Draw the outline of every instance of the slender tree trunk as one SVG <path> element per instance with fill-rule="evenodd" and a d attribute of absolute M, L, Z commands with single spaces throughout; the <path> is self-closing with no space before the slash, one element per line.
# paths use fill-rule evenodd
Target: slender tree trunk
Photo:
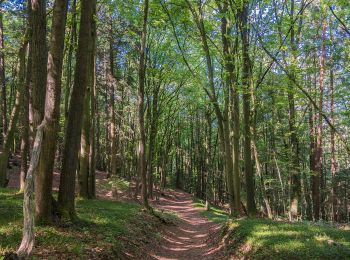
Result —
<path fill-rule="evenodd" d="M 145 84 L 145 53 L 147 33 L 148 14 L 149 6 L 149 0 L 144 0 L 144 7 L 143 28 L 141 38 L 140 54 L 139 67 L 139 79 L 138 102 L 138 115 L 140 132 L 139 153 L 139 171 L 140 171 L 139 175 L 142 181 L 142 198 L 143 206 L 148 209 L 149 208 L 147 192 L 147 183 L 146 160 L 145 148 L 146 144 L 145 128 L 144 117 L 144 100 L 145 92 L 144 88 Z"/>
<path fill-rule="evenodd" d="M 217 98 L 215 90 L 214 77 L 214 70 L 209 47 L 203 19 L 203 15 L 201 12 L 201 3 L 199 3 L 199 14 L 193 7 L 190 1 L 186 0 L 186 2 L 192 14 L 199 31 L 201 37 L 202 45 L 203 50 L 205 54 L 206 64 L 208 75 L 209 91 L 206 87 L 205 90 L 214 108 L 215 113 L 218 121 L 219 135 L 221 141 L 222 153 L 223 158 L 225 163 L 225 173 L 227 181 L 227 185 L 229 196 L 229 200 L 230 214 L 233 215 L 235 210 L 234 192 L 233 177 L 232 170 L 233 172 L 233 166 L 231 150 L 227 152 L 227 148 L 231 149 L 231 146 L 228 147 L 229 141 L 224 138 L 227 137 L 227 130 L 225 134 L 224 125 L 224 121 L 225 119 L 220 109 Z"/>
<path fill-rule="evenodd" d="M 227 163 L 226 164 L 227 169 L 233 176 L 232 180 L 233 184 L 233 193 L 234 207 L 236 211 L 236 215 L 239 215 L 241 210 L 240 184 L 239 161 L 239 141 L 236 139 L 239 138 L 239 103 L 238 95 L 235 94 L 234 85 L 236 80 L 234 59 L 233 57 L 232 42 L 230 38 L 231 28 L 230 20 L 228 18 L 228 3 L 226 0 L 221 7 L 219 2 L 218 4 L 220 7 L 223 17 L 221 19 L 221 30 L 223 46 L 223 50 L 225 65 L 225 78 L 226 88 L 224 100 L 225 106 L 223 114 L 225 118 L 224 124 L 225 140 L 226 144 L 225 146 Z M 233 150 L 232 148 L 230 138 L 230 126 L 229 117 L 230 95 L 232 93 L 235 104 L 234 110 L 238 108 L 238 114 L 236 110 L 233 113 L 233 119 L 238 125 L 234 127 L 233 131 L 234 139 Z"/>
<path fill-rule="evenodd" d="M 117 146 L 116 125 L 115 98 L 116 92 L 115 94 L 116 89 L 117 81 L 115 77 L 114 70 L 114 60 L 113 45 L 113 41 L 112 24 L 110 29 L 109 42 L 109 57 L 108 64 L 106 68 L 107 85 L 108 95 L 108 109 L 109 117 L 108 115 L 109 121 L 109 132 L 110 144 L 110 172 L 111 176 L 116 176 L 117 172 Z"/>
<path fill-rule="evenodd" d="M 70 11 L 72 18 L 71 16 L 71 21 L 70 34 L 68 50 L 67 59 L 67 69 L 66 73 L 67 75 L 65 91 L 64 98 L 64 109 L 65 123 L 67 122 L 68 114 L 69 99 L 71 91 L 72 83 L 72 74 L 73 70 L 72 67 L 73 51 L 74 51 L 77 40 L 77 32 L 76 34 L 77 29 L 76 14 L 77 16 L 76 3 L 77 0 L 73 0 Z"/>
<path fill-rule="evenodd" d="M 61 92 L 61 80 L 63 60 L 64 42 L 66 19 L 67 14 L 68 0 L 56 0 L 54 4 L 53 11 L 52 34 L 51 32 L 50 46 L 47 65 L 48 67 L 45 109 L 45 114 L 43 122 L 43 133 L 42 148 L 45 152 L 41 154 L 39 162 L 38 173 L 35 178 L 35 200 L 36 204 L 35 211 L 35 219 L 36 223 L 44 224 L 48 224 L 52 222 L 52 182 L 56 149 L 56 144 L 58 136 L 59 126 L 59 119 Z"/>
<path fill-rule="evenodd" d="M 294 87 L 293 82 L 289 82 L 288 98 L 289 116 L 289 125 L 290 139 L 291 157 L 292 163 L 290 172 L 290 190 L 289 194 L 290 204 L 289 216 L 290 220 L 298 218 L 299 214 L 299 206 L 301 194 L 301 184 L 299 160 L 299 148 L 297 134 L 297 130 L 295 126 L 296 116 L 294 94 Z M 296 52 L 297 50 L 295 40 L 295 34 L 294 27 L 292 27 L 290 34 L 291 47 L 292 49 L 291 74 L 294 80 L 296 73 L 295 75 L 296 60 Z M 292 0 L 291 5 L 291 22 L 294 18 L 294 0 Z"/>
<path fill-rule="evenodd" d="M 2 137 L 4 141 L 7 130 L 7 93 L 6 88 L 5 71 L 5 67 L 4 46 L 3 25 L 3 13 L 1 9 L 0 14 L 0 76 L 1 96 L 1 107 L 2 133 Z"/>
<path fill-rule="evenodd" d="M 254 182 L 251 147 L 250 117 L 250 93 L 252 86 L 251 64 L 249 54 L 249 37 L 248 20 L 248 16 L 249 6 L 248 1 L 244 1 L 241 16 L 242 21 L 241 22 L 242 50 L 243 62 L 242 79 L 242 83 L 244 88 L 243 99 L 243 103 L 244 141 L 244 163 L 246 183 L 247 201 L 247 205 L 248 215 L 253 216 L 256 214 L 255 193 L 255 186 Z"/>
<path fill-rule="evenodd" d="M 0 187 L 6 187 L 8 182 L 7 173 L 8 159 L 11 147 L 13 143 L 16 126 L 19 118 L 21 106 L 21 102 L 23 101 L 23 90 L 25 82 L 25 58 L 26 50 L 28 42 L 28 35 L 26 34 L 24 42 L 19 51 L 19 63 L 17 69 L 19 78 L 18 83 L 18 87 L 16 92 L 16 96 L 15 103 L 13 107 L 8 128 L 5 137 L 3 144 L 2 150 L 0 153 Z"/>
<path fill-rule="evenodd" d="M 78 192 L 79 196 L 83 198 L 88 198 L 89 168 L 90 141 L 91 117 L 90 111 L 91 97 L 90 89 L 91 85 L 89 81 L 85 94 L 84 103 L 84 111 L 82 127 L 81 138 L 81 143 L 79 163 L 78 182 L 79 183 Z M 90 78 L 91 72 L 88 73 Z"/>
<path fill-rule="evenodd" d="M 31 103 L 33 125 L 34 131 L 36 131 L 36 127 L 40 125 L 44 117 L 45 97 L 47 81 L 47 69 L 48 59 L 46 39 L 46 0 L 31 0 L 30 21 L 31 21 L 32 35 L 31 43 L 32 51 L 32 91 L 31 95 L 32 101 L 32 105 Z"/>
<path fill-rule="evenodd" d="M 154 86 L 154 89 L 152 99 L 151 113 L 150 132 L 149 138 L 148 153 L 148 165 L 147 169 L 148 185 L 148 196 L 153 199 L 153 166 L 154 156 L 156 148 L 156 142 L 158 127 L 158 99 L 160 87 L 160 85 L 158 86 Z"/>
<path fill-rule="evenodd" d="M 94 198 L 96 195 L 96 190 L 95 186 L 96 182 L 96 178 L 95 174 L 96 168 L 96 144 L 100 143 L 98 138 L 96 141 L 95 134 L 96 128 L 96 124 L 99 123 L 97 119 L 98 110 L 97 101 L 97 93 L 96 70 L 96 22 L 94 18 L 92 25 L 92 57 L 91 61 L 92 75 L 92 84 L 90 94 L 91 92 L 91 122 L 90 139 L 89 168 L 89 184 L 88 190 L 89 194 L 89 198 Z M 96 6 L 95 4 L 93 12 L 95 15 L 96 11 Z"/>
<path fill-rule="evenodd" d="M 316 129 L 316 136 L 315 159 L 315 177 L 314 175 L 315 181 L 315 190 L 318 194 L 315 198 L 314 204 L 319 204 L 318 209 L 314 205 L 314 218 L 316 221 L 319 220 L 320 209 L 321 210 L 323 219 L 324 217 L 324 204 L 323 197 L 321 194 L 320 187 L 323 186 L 321 183 L 323 179 L 323 167 L 322 163 L 323 157 L 323 148 L 322 144 L 323 140 L 323 119 L 322 115 L 323 109 L 323 101 L 324 79 L 324 70 L 325 48 L 325 42 L 326 24 L 327 23 L 323 22 L 322 29 L 322 42 L 320 62 L 319 90 L 319 104 L 318 119 L 318 123 Z"/>
<path fill-rule="evenodd" d="M 259 156 L 256 144 L 257 133 L 256 126 L 257 125 L 256 118 L 257 115 L 255 98 L 254 93 L 251 94 L 252 98 L 253 110 L 254 111 L 252 131 L 253 132 L 252 139 L 252 144 L 253 152 L 255 160 L 255 164 L 257 175 L 260 179 L 260 189 L 263 201 L 264 201 L 265 206 L 267 214 L 269 219 L 272 219 L 273 217 L 271 208 L 268 196 L 267 195 L 267 188 L 265 183 L 263 174 L 260 163 Z"/>
<path fill-rule="evenodd" d="M 30 134 L 29 123 L 29 104 L 31 73 L 32 61 L 31 48 L 29 43 L 27 50 L 28 55 L 26 69 L 26 76 L 24 88 L 23 90 L 22 109 L 21 122 L 22 120 L 21 143 L 21 153 L 20 151 L 21 159 L 20 182 L 20 192 L 24 192 L 26 175 L 28 170 L 28 161 L 30 145 L 29 134 Z M 29 39 L 31 36 L 31 30 L 29 27 Z"/>
<path fill-rule="evenodd" d="M 91 29 L 94 16 L 93 11 L 95 10 L 96 0 L 81 0 L 81 12 L 79 38 L 73 88 L 68 113 L 68 119 L 65 137 L 65 143 L 62 161 L 62 165 L 60 183 L 58 198 L 58 207 L 61 217 L 66 218 L 75 219 L 76 217 L 74 201 L 75 199 L 75 176 L 77 168 L 78 158 L 78 153 L 81 139 L 82 123 L 84 99 L 87 85 L 89 80 L 89 65 L 90 57 L 89 53 L 91 41 Z"/>
<path fill-rule="evenodd" d="M 331 146 L 331 165 L 332 187 L 332 220 L 334 221 L 338 221 L 338 204 L 337 191 L 336 176 L 338 168 L 338 165 L 336 157 L 335 138 L 335 134 L 334 129 L 331 129 L 331 134 L 330 138 Z M 329 86 L 330 94 L 330 120 L 333 126 L 335 122 L 334 117 L 334 79 L 333 56 L 333 46 L 331 46 L 330 62 L 329 67 L 330 65 L 330 82 Z M 331 42 L 333 42 L 333 35 L 331 31 Z M 332 29 L 330 25 L 330 30 Z"/>
<path fill-rule="evenodd" d="M 205 143 L 206 155 L 205 161 L 206 167 L 206 183 L 205 200 L 206 198 L 205 208 L 207 211 L 210 210 L 210 203 L 211 205 L 213 199 L 212 192 L 212 180 L 211 182 L 212 176 L 212 144 L 211 146 L 212 138 L 212 123 L 211 114 L 208 108 L 207 107 L 206 111 L 207 131 L 205 139 Z"/>
<path fill-rule="evenodd" d="M 34 247 L 35 238 L 34 229 L 34 217 L 35 213 L 34 208 L 34 175 L 39 163 L 39 161 L 41 150 L 41 146 L 43 135 L 43 126 L 38 126 L 32 152 L 31 155 L 31 159 L 28 171 L 26 177 L 23 205 L 23 220 L 24 218 L 23 226 L 23 232 L 21 245 L 17 251 L 17 255 L 22 259 L 28 259 L 31 257 L 32 251 Z"/>

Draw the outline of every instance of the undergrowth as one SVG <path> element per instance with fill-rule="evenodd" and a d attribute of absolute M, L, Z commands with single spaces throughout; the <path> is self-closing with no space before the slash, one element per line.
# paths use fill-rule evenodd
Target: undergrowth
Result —
<path fill-rule="evenodd" d="M 310 223 L 299 223 L 279 222 L 263 219 L 256 219 L 242 218 L 244 219 L 231 220 L 226 223 L 223 228 L 223 236 L 226 244 L 226 248 L 238 258 L 244 257 L 246 259 L 327 259 L 350 259 L 350 232 L 332 227 Z"/>
<path fill-rule="evenodd" d="M 66 259 L 87 258 L 102 259 L 111 258 L 116 259 L 120 258 L 125 259 L 125 256 L 137 258 L 143 254 L 142 249 L 144 245 L 157 238 L 156 234 L 160 223 L 159 220 L 150 214 L 142 211 L 140 205 L 136 204 L 104 200 L 85 200 L 79 199 L 76 203 L 77 214 L 80 222 L 62 226 L 40 226 L 36 227 L 36 242 L 34 252 L 34 258 Z M 17 190 L 11 189 L 0 189 L 0 258 L 6 252 L 15 251 L 20 244 L 22 232 L 22 195 L 16 194 Z M 165 214 L 159 213 L 162 217 Z M 165 219 L 169 216 L 165 215 Z"/>

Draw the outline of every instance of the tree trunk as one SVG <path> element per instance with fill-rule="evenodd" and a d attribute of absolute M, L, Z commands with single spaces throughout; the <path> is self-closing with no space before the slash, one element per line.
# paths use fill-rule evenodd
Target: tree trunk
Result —
<path fill-rule="evenodd" d="M 7 130 L 7 97 L 6 86 L 5 71 L 5 67 L 4 46 L 3 25 L 3 13 L 1 10 L 0 15 L 0 76 L 1 96 L 1 107 L 2 119 L 1 117 L 2 123 L 2 135 L 3 141 L 4 141 Z"/>
<path fill-rule="evenodd" d="M 244 135 L 244 165 L 246 182 L 247 202 L 247 207 L 248 215 L 253 216 L 256 214 L 255 193 L 255 186 L 254 182 L 251 147 L 250 117 L 250 92 L 252 88 L 252 79 L 251 64 L 249 54 L 249 37 L 248 20 L 248 16 L 249 6 L 248 1 L 244 1 L 241 16 L 242 22 L 241 20 L 242 53 L 243 59 L 242 82 L 244 90 L 243 97 L 243 115 L 244 129 L 243 127 Z"/>
<path fill-rule="evenodd" d="M 54 4 L 53 11 L 52 34 L 51 32 L 50 46 L 47 65 L 48 67 L 45 108 L 45 114 L 43 122 L 43 133 L 42 148 L 45 152 L 41 154 L 39 162 L 38 172 L 35 178 L 35 200 L 36 204 L 35 211 L 35 219 L 36 223 L 44 224 L 48 224 L 52 222 L 52 182 L 56 149 L 56 144 L 58 136 L 59 126 L 59 119 L 61 92 L 61 80 L 63 60 L 64 42 L 66 20 L 67 12 L 68 0 L 56 0 Z"/>
<path fill-rule="evenodd" d="M 26 34 L 24 42 L 19 51 L 19 63 L 17 69 L 19 78 L 18 83 L 18 87 L 16 92 L 16 96 L 15 103 L 13 107 L 8 128 L 5 137 L 3 144 L 2 150 L 0 153 L 0 187 L 6 187 L 8 182 L 7 173 L 8 159 L 11 147 L 12 143 L 13 144 L 16 127 L 19 118 L 21 106 L 21 103 L 23 99 L 23 91 L 25 80 L 25 58 L 26 50 L 28 42 L 28 35 Z"/>
<path fill-rule="evenodd" d="M 84 111 L 82 128 L 81 137 L 81 145 L 80 152 L 79 163 L 78 184 L 79 182 L 78 192 L 79 196 L 83 198 L 88 198 L 88 187 L 89 179 L 88 181 L 89 173 L 89 165 L 90 143 L 90 130 L 91 126 L 90 101 L 91 97 L 90 88 L 91 84 L 88 84 L 85 94 L 84 103 Z"/>
<path fill-rule="evenodd" d="M 161 83 L 160 82 L 158 86 L 153 86 L 153 92 L 152 101 L 151 112 L 150 133 L 149 137 L 148 154 L 148 165 L 147 169 L 148 185 L 148 196 L 153 199 L 153 165 L 155 151 L 156 141 L 158 129 L 158 98 L 160 89 L 160 85 Z"/>
<path fill-rule="evenodd" d="M 111 24 L 109 39 L 109 56 L 108 65 L 106 65 L 106 70 L 108 98 L 108 109 L 109 117 L 108 115 L 109 123 L 109 132 L 110 144 L 110 172 L 111 176 L 116 176 L 117 172 L 117 146 L 116 125 L 115 98 L 116 92 L 115 94 L 116 89 L 117 81 L 114 74 L 114 62 L 113 43 L 113 39 L 112 26 Z"/>
<path fill-rule="evenodd" d="M 77 168 L 78 158 L 78 153 L 81 139 L 82 125 L 84 98 L 89 79 L 89 65 L 90 57 L 89 53 L 91 41 L 91 32 L 92 22 L 94 18 L 93 10 L 95 10 L 96 0 L 81 0 L 81 13 L 79 37 L 77 52 L 77 56 L 73 87 L 70 102 L 68 114 L 68 119 L 65 137 L 65 143 L 62 161 L 62 165 L 60 183 L 58 198 L 58 209 L 62 218 L 76 219 L 74 199 L 75 201 L 75 176 Z"/>
<path fill-rule="evenodd" d="M 28 55 L 26 69 L 26 74 L 25 85 L 23 90 L 22 105 L 22 112 L 21 119 L 22 123 L 21 138 L 21 153 L 20 151 L 21 159 L 20 182 L 20 193 L 24 192 L 25 185 L 25 181 L 28 168 L 28 161 L 30 146 L 29 133 L 30 135 L 29 122 L 29 101 L 31 82 L 31 72 L 32 62 L 31 47 L 29 43 L 27 50 Z M 29 27 L 29 39 L 31 36 L 31 30 Z"/>
<path fill-rule="evenodd" d="M 23 205 L 23 232 L 21 245 L 17 251 L 18 256 L 22 259 L 29 259 L 32 253 L 34 246 L 35 239 L 34 228 L 34 175 L 39 163 L 39 161 L 41 150 L 41 145 L 43 137 L 43 125 L 38 126 L 32 152 L 31 155 L 31 159 L 28 172 L 27 172 L 25 185 Z"/>
<path fill-rule="evenodd" d="M 289 193 L 290 201 L 290 205 L 289 216 L 290 220 L 298 218 L 299 214 L 299 205 L 301 194 L 301 183 L 299 161 L 299 148 L 297 134 L 297 130 L 295 126 L 296 116 L 294 94 L 294 82 L 289 82 L 288 98 L 289 118 L 290 145 L 291 153 L 291 158 L 292 162 L 290 178 L 290 195 Z M 293 79 L 295 79 L 296 55 L 297 48 L 296 48 L 294 27 L 292 27 L 290 34 L 290 39 L 292 51 L 291 72 Z M 291 21 L 293 21 L 294 13 L 294 0 L 292 0 L 291 5 Z"/>
<path fill-rule="evenodd" d="M 76 14 L 77 16 L 76 3 L 77 0 L 73 0 L 70 13 L 72 17 L 71 20 L 70 34 L 68 50 L 67 59 L 67 69 L 66 73 L 67 75 L 65 92 L 64 101 L 64 109 L 65 123 L 67 122 L 68 114 L 69 99 L 71 91 L 72 81 L 72 65 L 73 51 L 74 51 L 77 40 L 77 32 L 76 34 L 77 29 Z"/>
<path fill-rule="evenodd" d="M 221 30 L 223 46 L 223 50 L 225 65 L 225 89 L 224 106 L 225 106 L 223 114 L 225 119 L 224 122 L 225 141 L 226 159 L 228 162 L 226 164 L 227 169 L 232 176 L 233 190 L 233 194 L 232 194 L 234 202 L 234 207 L 236 211 L 236 215 L 239 215 L 241 211 L 240 180 L 239 165 L 239 142 L 237 138 L 239 139 L 239 103 L 238 95 L 235 94 L 234 85 L 236 80 L 234 58 L 232 47 L 232 42 L 229 36 L 231 32 L 231 25 L 228 16 L 228 3 L 226 0 L 222 6 L 218 3 L 223 16 L 221 19 Z M 230 94 L 233 95 L 235 109 L 238 108 L 238 112 L 236 111 L 232 113 L 233 119 L 237 125 L 235 125 L 233 130 L 234 142 L 233 150 L 232 148 L 230 138 L 229 108 L 230 104 Z"/>
<path fill-rule="evenodd" d="M 199 15 L 193 7 L 190 1 L 186 0 L 186 2 L 192 14 L 199 31 L 201 37 L 202 47 L 205 54 L 206 63 L 209 87 L 209 91 L 207 88 L 204 88 L 213 106 L 218 122 L 219 135 L 221 143 L 222 150 L 222 154 L 225 165 L 225 173 L 227 182 L 227 186 L 229 195 L 229 200 L 230 214 L 233 215 L 235 210 L 234 191 L 233 176 L 232 172 L 233 170 L 233 166 L 231 150 L 231 146 L 227 144 L 229 144 L 229 140 L 224 139 L 226 138 L 229 130 L 228 128 L 225 134 L 224 123 L 225 119 L 220 109 L 217 98 L 215 90 L 214 77 L 214 71 L 209 47 L 203 19 L 203 15 L 200 11 Z M 229 150 L 228 152 L 227 147 Z M 201 3 L 198 4 L 201 5 Z"/>
<path fill-rule="evenodd" d="M 315 195 L 314 208 L 314 218 L 316 221 L 319 220 L 320 209 L 323 212 L 322 216 L 324 219 L 324 205 L 323 196 L 319 193 L 321 193 L 320 188 L 322 184 L 320 183 L 323 179 L 323 167 L 322 163 L 323 157 L 323 148 L 322 144 L 323 138 L 323 116 L 322 118 L 323 107 L 324 71 L 325 46 L 325 40 L 326 26 L 325 22 L 323 22 L 322 29 L 322 42 L 320 62 L 319 88 L 319 104 L 318 119 L 318 123 L 316 129 L 316 136 L 315 159 L 315 173 L 314 177 L 315 185 L 314 189 L 316 193 Z"/>
<path fill-rule="evenodd" d="M 139 167 L 140 175 L 142 182 L 142 198 L 143 206 L 147 209 L 149 208 L 147 192 L 147 183 L 146 160 L 145 150 L 146 142 L 145 130 L 144 115 L 144 100 L 145 92 L 144 88 L 145 84 L 145 52 L 147 32 L 148 13 L 149 7 L 149 0 L 144 0 L 144 7 L 143 28 L 141 38 L 140 54 L 139 67 L 139 79 L 138 102 L 138 115 L 140 132 L 139 153 Z"/>
<path fill-rule="evenodd" d="M 96 143 L 99 144 L 99 139 L 96 140 L 95 135 L 96 128 L 96 124 L 99 123 L 97 119 L 98 110 L 97 101 L 97 95 L 96 72 L 96 22 L 97 21 L 93 20 L 92 27 L 92 57 L 91 61 L 92 75 L 92 84 L 90 94 L 91 92 L 91 121 L 90 140 L 89 169 L 89 186 L 88 188 L 89 198 L 94 198 L 96 195 L 96 190 L 95 186 L 96 182 L 96 178 L 95 174 L 96 168 Z M 94 6 L 93 14 L 97 13 L 96 12 L 96 6 Z"/>
<path fill-rule="evenodd" d="M 338 221 L 338 202 L 337 191 L 336 176 L 338 168 L 338 165 L 336 157 L 335 138 L 335 134 L 334 129 L 331 129 L 331 134 L 330 138 L 331 148 L 330 146 L 331 152 L 331 165 L 332 187 L 332 220 L 334 221 Z M 330 120 L 333 125 L 334 125 L 334 80 L 333 57 L 333 46 L 331 45 L 329 67 L 330 65 L 330 81 L 329 85 L 330 97 Z M 333 36 L 332 31 L 330 32 L 331 36 L 331 42 L 333 42 Z M 330 29 L 331 31 L 332 27 L 330 24 Z"/>
<path fill-rule="evenodd" d="M 36 127 L 40 125 L 44 117 L 45 97 L 47 81 L 47 69 L 48 59 L 46 39 L 46 0 L 31 0 L 30 19 L 31 23 L 32 35 L 31 43 L 32 49 L 32 96 L 31 95 L 32 100 L 31 109 L 32 109 L 33 125 L 34 131 L 36 131 Z"/>

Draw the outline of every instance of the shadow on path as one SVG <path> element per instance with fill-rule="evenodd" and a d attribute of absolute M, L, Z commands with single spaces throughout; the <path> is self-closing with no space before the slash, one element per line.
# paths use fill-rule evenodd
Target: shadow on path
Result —
<path fill-rule="evenodd" d="M 220 227 L 221 226 L 208 220 L 207 218 L 200 216 L 200 209 L 194 208 L 192 204 L 192 195 L 179 191 L 166 192 L 166 196 L 162 197 L 158 203 L 153 206 L 161 210 L 171 211 L 177 214 L 179 220 L 177 224 L 173 226 L 167 226 L 162 233 L 162 237 L 158 244 L 151 250 L 150 255 L 156 259 L 160 259 L 164 260 L 169 259 L 184 259 L 188 260 L 197 259 L 217 259 L 217 254 L 220 249 L 215 243 L 211 243 L 212 239 L 212 235 L 215 235 Z"/>

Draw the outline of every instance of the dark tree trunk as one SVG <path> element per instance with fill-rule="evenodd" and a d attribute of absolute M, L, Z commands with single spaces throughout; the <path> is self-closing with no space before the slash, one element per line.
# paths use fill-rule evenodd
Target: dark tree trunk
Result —
<path fill-rule="evenodd" d="M 44 117 L 45 97 L 47 81 L 47 69 L 48 59 L 46 37 L 46 0 L 31 0 L 31 4 L 30 17 L 32 33 L 31 45 L 32 51 L 32 90 L 31 95 L 32 105 L 31 103 L 33 125 L 34 131 L 36 131 L 36 127 L 40 125 Z"/>
<path fill-rule="evenodd" d="M 294 96 L 294 82 L 289 82 L 288 100 L 289 116 L 290 147 L 291 151 L 291 157 L 292 163 L 290 172 L 290 196 L 289 194 L 290 204 L 289 216 L 290 220 L 298 218 L 299 214 L 299 206 L 301 194 L 301 180 L 300 175 L 299 148 L 296 125 L 295 127 L 296 121 L 295 101 Z M 290 34 L 290 39 L 292 51 L 291 72 L 293 79 L 295 79 L 296 53 L 297 49 L 296 48 L 294 27 L 292 27 Z M 294 0 L 291 3 L 291 21 L 293 21 L 294 13 Z"/>
<path fill-rule="evenodd" d="M 144 0 L 144 7 L 143 28 L 141 38 L 140 54 L 139 67 L 139 78 L 138 101 L 138 115 L 140 131 L 139 154 L 139 164 L 138 168 L 140 173 L 138 174 L 141 178 L 142 182 L 142 189 L 141 193 L 143 206 L 148 209 L 149 208 L 147 192 L 147 183 L 146 160 L 146 156 L 145 151 L 146 147 L 145 125 L 144 120 L 144 99 L 145 93 L 144 89 L 145 83 L 145 52 L 147 32 L 147 24 L 148 18 L 149 0 Z"/>
<path fill-rule="evenodd" d="M 252 80 L 251 63 L 249 55 L 249 37 L 248 20 L 248 16 L 249 6 L 248 1 L 244 1 L 242 10 L 241 14 L 241 26 L 242 48 L 243 63 L 242 76 L 242 83 L 244 88 L 243 99 L 243 115 L 244 129 L 243 127 L 244 135 L 244 166 L 246 182 L 247 202 L 247 206 L 248 214 L 252 216 L 256 215 L 255 192 L 255 188 L 253 171 L 251 145 L 250 117 L 250 93 L 252 86 Z"/>
<path fill-rule="evenodd" d="M 89 53 L 91 41 L 91 32 L 92 22 L 94 18 L 93 10 L 95 10 L 96 0 L 81 0 L 81 12 L 79 38 L 73 88 L 68 113 L 68 119 L 65 137 L 65 143 L 63 153 L 61 174 L 58 199 L 58 208 L 60 215 L 64 218 L 74 219 L 76 217 L 74 199 L 75 201 L 75 177 L 78 161 L 78 154 L 81 138 L 83 111 L 84 100 L 86 89 L 89 79 L 89 65 L 90 57 Z"/>
<path fill-rule="evenodd" d="M 26 69 L 26 76 L 25 83 L 23 91 L 22 104 L 21 125 L 22 123 L 21 138 L 21 153 L 20 151 L 21 159 L 20 184 L 20 192 L 24 192 L 26 175 L 28 170 L 27 163 L 28 165 L 28 161 L 30 146 L 30 142 L 29 137 L 30 133 L 29 124 L 29 100 L 31 83 L 31 73 L 32 61 L 31 48 L 29 43 L 27 50 L 27 56 L 28 54 Z M 31 30 L 29 27 L 29 39 L 31 36 Z"/>
<path fill-rule="evenodd" d="M 5 66 L 4 47 L 3 26 L 3 14 L 1 10 L 0 15 L 0 76 L 1 96 L 1 101 L 0 99 L 1 105 L 2 135 L 3 141 L 5 137 L 7 130 L 7 93 L 6 89 L 5 72 Z"/>
<path fill-rule="evenodd" d="M 16 92 L 16 96 L 15 103 L 13 107 L 8 128 L 4 140 L 2 150 L 0 153 L 0 187 L 6 187 L 8 182 L 7 173 L 8 160 L 11 147 L 13 143 L 16 127 L 19 118 L 21 106 L 21 102 L 23 101 L 23 89 L 25 82 L 25 58 L 26 50 L 28 42 L 28 35 L 26 34 L 24 42 L 19 51 L 19 63 L 17 68 L 18 70 L 18 87 Z"/>
<path fill-rule="evenodd" d="M 52 182 L 56 149 L 56 144 L 58 136 L 59 124 L 59 119 L 61 92 L 61 80 L 63 60 L 64 41 L 66 20 L 67 12 L 68 0 L 56 0 L 54 4 L 53 11 L 52 34 L 51 32 L 50 46 L 47 65 L 48 67 L 45 109 L 45 114 L 43 122 L 43 135 L 42 146 L 43 152 L 40 157 L 38 169 L 38 173 L 35 179 L 35 200 L 36 204 L 35 219 L 36 223 L 47 224 L 52 222 Z"/>

